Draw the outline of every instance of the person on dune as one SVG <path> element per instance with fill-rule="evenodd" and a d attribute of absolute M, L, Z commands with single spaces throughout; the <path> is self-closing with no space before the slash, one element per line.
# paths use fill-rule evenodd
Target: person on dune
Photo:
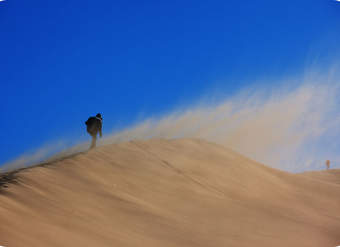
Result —
<path fill-rule="evenodd" d="M 100 113 L 98 113 L 95 117 L 93 116 L 89 117 L 87 121 L 85 123 L 87 127 L 87 131 L 92 137 L 92 141 L 90 147 L 90 149 L 96 147 L 96 141 L 98 132 L 100 136 L 101 139 L 102 135 L 102 117 Z"/>

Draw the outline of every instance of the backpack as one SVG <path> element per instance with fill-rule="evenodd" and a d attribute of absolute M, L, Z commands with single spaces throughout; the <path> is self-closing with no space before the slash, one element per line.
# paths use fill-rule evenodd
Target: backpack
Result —
<path fill-rule="evenodd" d="M 87 121 L 84 123 L 88 126 L 91 126 L 95 121 L 96 118 L 94 117 L 89 117 Z"/>

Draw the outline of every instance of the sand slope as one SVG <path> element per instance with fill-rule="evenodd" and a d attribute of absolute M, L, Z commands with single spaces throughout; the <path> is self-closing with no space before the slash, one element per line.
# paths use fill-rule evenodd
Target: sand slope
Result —
<path fill-rule="evenodd" d="M 292 174 L 272 169 L 248 159 L 232 151 L 217 145 L 199 140 L 182 139 L 169 141 L 163 140 L 137 141 L 100 147 L 94 150 L 59 161 L 47 166 L 30 168 L 15 174 L 17 183 L 12 183 L 0 191 L 0 244 L 8 247 L 47 246 L 139 246 L 193 246 L 197 247 L 218 246 L 317 246 L 323 247 L 340 245 L 340 181 L 339 171 L 333 170 L 332 180 L 323 175 L 321 179 L 315 177 L 317 173 Z"/>
<path fill-rule="evenodd" d="M 328 170 L 318 171 L 305 172 L 300 175 L 302 175 L 311 178 L 328 183 L 332 183 L 339 184 L 340 186 L 340 170 L 336 169 L 332 169 Z"/>

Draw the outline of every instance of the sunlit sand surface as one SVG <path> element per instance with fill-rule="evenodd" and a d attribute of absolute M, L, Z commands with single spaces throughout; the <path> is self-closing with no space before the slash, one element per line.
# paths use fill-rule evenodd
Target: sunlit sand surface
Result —
<path fill-rule="evenodd" d="M 25 169 L 2 178 L 0 196 L 0 244 L 9 247 L 22 247 L 109 246 L 183 247 L 269 246 L 329 247 L 340 245 L 340 171 L 334 170 L 294 174 L 273 169 L 244 157 L 233 151 L 207 141 L 188 139 L 162 140 L 136 141 L 99 147 L 93 150 L 42 166 Z"/>

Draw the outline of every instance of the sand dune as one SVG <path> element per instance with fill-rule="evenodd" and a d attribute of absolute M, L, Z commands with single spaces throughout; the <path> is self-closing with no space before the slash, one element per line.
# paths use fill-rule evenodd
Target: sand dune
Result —
<path fill-rule="evenodd" d="M 0 197 L 0 244 L 8 247 L 47 246 L 139 246 L 193 246 L 197 247 L 218 246 L 314 246 L 323 247 L 340 245 L 340 176 L 337 170 L 299 174 L 293 174 L 273 169 L 248 159 L 230 150 L 218 145 L 200 140 L 181 139 L 171 140 L 134 141 L 125 143 L 103 146 L 91 151 L 43 166 L 22 170 L 3 179 Z"/>
<path fill-rule="evenodd" d="M 331 170 L 317 171 L 306 172 L 302 173 L 302 175 L 325 182 L 330 183 L 334 183 L 340 185 L 340 170 L 338 169 L 329 169 Z"/>

